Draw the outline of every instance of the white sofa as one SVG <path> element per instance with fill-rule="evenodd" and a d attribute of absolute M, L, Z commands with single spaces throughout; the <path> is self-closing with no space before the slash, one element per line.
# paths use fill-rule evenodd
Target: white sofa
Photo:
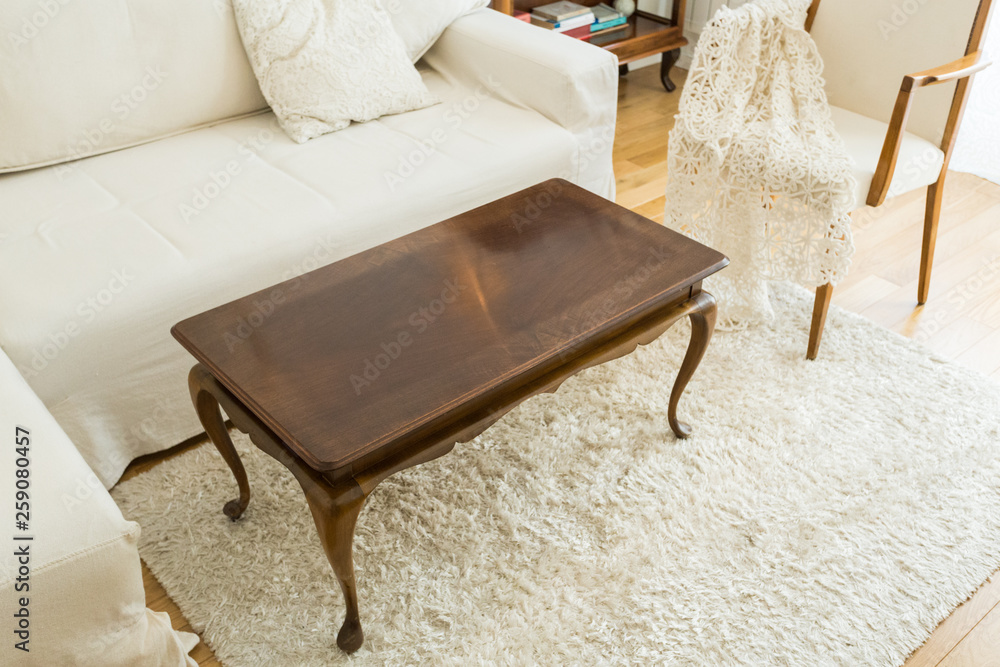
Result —
<path fill-rule="evenodd" d="M 116 505 L 58 425 L 6 357 L 0 354 L 0 474 L 2 481 L 0 521 L 4 527 L 4 553 L 0 560 L 0 616 L 3 620 L 3 640 L 0 644 L 0 664 L 47 667 L 78 665 L 172 667 L 197 665 L 187 654 L 199 640 L 194 634 L 173 632 L 168 614 L 147 610 L 137 547 L 140 526 L 123 518 Z M 15 480 L 21 480 L 27 495 L 26 516 L 15 516 Z M 26 448 L 18 453 L 14 437 L 25 437 L 17 428 L 28 430 Z M 27 531 L 17 531 L 15 521 L 27 518 Z M 13 541 L 12 534 L 33 539 Z M 17 469 L 28 472 L 15 477 Z"/>
<path fill-rule="evenodd" d="M 444 101 L 436 106 L 359 125 L 297 145 L 282 134 L 264 104 L 243 51 L 230 9 L 213 0 L 91 0 L 75 3 L 52 0 L 55 14 L 42 21 L 37 0 L 5 0 L 0 34 L 22 36 L 0 46 L 0 345 L 106 486 L 114 485 L 131 459 L 172 446 L 202 431 L 188 397 L 185 378 L 193 360 L 169 336 L 170 325 L 189 316 L 558 175 L 611 199 L 615 195 L 611 159 L 617 99 L 617 60 L 605 51 L 484 9 L 454 21 L 418 65 L 426 84 Z"/>

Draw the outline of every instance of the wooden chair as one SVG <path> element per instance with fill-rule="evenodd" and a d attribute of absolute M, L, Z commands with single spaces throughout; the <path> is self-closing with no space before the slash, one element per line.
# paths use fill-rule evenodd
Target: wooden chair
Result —
<path fill-rule="evenodd" d="M 925 0 L 901 3 L 896 0 L 812 0 L 806 23 L 825 63 L 824 76 L 835 125 L 856 163 L 856 208 L 882 205 L 886 198 L 927 186 L 927 194 L 917 302 L 922 305 L 927 301 L 945 178 L 973 76 L 991 64 L 981 59 L 980 49 L 993 0 Z M 807 354 L 810 360 L 817 355 L 834 286 L 828 284 L 817 288 Z"/>

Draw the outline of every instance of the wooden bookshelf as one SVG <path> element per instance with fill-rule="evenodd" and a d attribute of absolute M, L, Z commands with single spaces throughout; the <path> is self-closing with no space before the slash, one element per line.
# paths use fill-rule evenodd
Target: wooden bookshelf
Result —
<path fill-rule="evenodd" d="M 685 0 L 674 0 L 671 17 L 665 17 L 641 10 L 636 11 L 622 27 L 591 37 L 588 41 L 615 54 L 618 58 L 621 75 L 628 74 L 628 63 L 661 53 L 660 77 L 661 83 L 668 92 L 673 92 L 676 87 L 669 75 L 680 54 L 680 49 L 689 43 L 683 34 Z M 494 0 L 493 7 L 498 11 L 512 16 L 514 10 L 530 11 L 534 7 L 546 4 L 552 0 Z M 599 4 L 601 0 L 577 0 L 581 5 L 592 6 Z"/>

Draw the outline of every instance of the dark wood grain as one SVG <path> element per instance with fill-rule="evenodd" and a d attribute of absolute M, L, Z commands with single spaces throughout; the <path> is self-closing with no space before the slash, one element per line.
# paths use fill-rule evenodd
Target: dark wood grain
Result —
<path fill-rule="evenodd" d="M 422 434 L 438 431 L 512 392 L 621 333 L 652 312 L 689 297 L 690 286 L 728 263 L 720 254 L 562 180 L 553 180 L 177 324 L 172 332 L 182 344 L 315 470 L 332 471 Z M 246 340 L 236 338 L 240 323 L 245 323 Z"/>
<path fill-rule="evenodd" d="M 678 420 L 676 415 L 680 397 L 699 365 L 707 349 L 715 328 L 717 309 L 717 305 L 713 296 L 707 292 L 702 291 L 697 293 L 687 302 L 690 307 L 691 333 L 690 343 L 671 392 L 668 409 L 668 419 L 672 429 L 679 438 L 687 438 L 692 432 L 691 426 Z"/>
<path fill-rule="evenodd" d="M 507 395 L 502 403 L 487 406 L 446 429 L 423 437 L 388 455 L 380 457 L 370 454 L 357 463 L 359 471 L 349 476 L 334 477 L 314 470 L 297 456 L 251 411 L 247 408 L 200 364 L 195 365 L 190 374 L 193 398 L 201 416 L 205 412 L 210 436 L 236 476 L 240 490 L 240 500 L 227 502 L 223 512 L 233 520 L 239 519 L 249 500 L 249 487 L 244 469 L 227 433 L 214 428 L 220 406 L 230 416 L 233 426 L 247 434 L 255 445 L 288 468 L 299 482 L 307 498 L 324 550 L 341 587 L 345 602 L 345 619 L 337 635 L 337 645 L 348 654 L 360 648 L 364 640 L 353 561 L 353 543 L 354 529 L 365 500 L 384 479 L 401 470 L 433 460 L 450 452 L 456 444 L 473 439 L 523 401 L 540 393 L 556 391 L 566 379 L 582 370 L 629 354 L 639 345 L 651 343 L 679 319 L 688 315 L 692 323 L 691 342 L 672 389 L 668 406 L 668 421 L 678 438 L 687 438 L 692 428 L 676 418 L 679 399 L 706 351 L 715 325 L 715 300 L 696 283 L 689 288 L 689 297 L 680 297 L 679 303 L 652 314 L 636 325 L 614 337 L 599 348 L 574 358 L 551 372 Z"/>
<path fill-rule="evenodd" d="M 239 497 L 226 503 L 223 509 L 225 515 L 234 521 L 238 520 L 248 506 L 250 499 L 250 490 L 247 475 L 230 437 L 221 413 L 217 392 L 213 391 L 215 380 L 201 364 L 194 366 L 189 374 L 189 388 L 192 400 L 202 426 L 236 478 L 239 491 Z"/>
<path fill-rule="evenodd" d="M 336 641 L 349 654 L 364 643 L 352 552 L 355 525 L 366 498 L 388 475 L 449 453 L 455 444 L 473 439 L 528 397 L 557 389 L 569 377 L 586 368 L 622 356 L 653 340 L 684 315 L 691 318 L 693 335 L 667 405 L 668 421 L 677 437 L 687 437 L 691 428 L 677 419 L 678 401 L 708 346 L 715 320 L 715 300 L 701 289 L 701 280 L 729 263 L 722 255 L 563 180 L 551 180 L 451 219 L 179 323 L 172 333 L 199 361 L 189 375 L 190 394 L 203 425 L 237 479 L 241 497 L 226 504 L 225 514 L 236 521 L 251 498 L 246 472 L 224 426 L 221 410 L 262 450 L 286 466 L 299 481 L 311 509 L 320 539 L 345 598 L 345 618 Z"/>
<path fill-rule="evenodd" d="M 361 624 L 353 559 L 353 539 L 356 522 L 365 500 L 375 485 L 365 490 L 355 479 L 347 478 L 333 485 L 320 473 L 312 469 L 290 451 L 253 413 L 248 410 L 199 363 L 191 370 L 192 386 L 196 386 L 199 398 L 209 394 L 216 402 L 215 411 L 221 406 L 230 417 L 234 426 L 248 435 L 256 446 L 282 464 L 291 471 L 302 488 L 310 508 L 322 546 L 341 587 L 345 602 L 345 619 L 337 635 L 337 645 L 347 653 L 355 652 L 363 643 L 364 637 Z M 234 448 L 228 456 L 226 450 L 232 448 L 228 434 L 210 431 L 209 436 L 223 454 L 240 483 L 241 501 L 247 478 Z M 246 507 L 244 502 L 238 514 L 232 515 L 229 508 L 236 500 L 226 504 L 225 514 L 237 521 Z M 219 445 L 223 442 L 229 442 L 228 447 Z M 230 456 L 237 462 L 235 466 L 231 463 Z"/>

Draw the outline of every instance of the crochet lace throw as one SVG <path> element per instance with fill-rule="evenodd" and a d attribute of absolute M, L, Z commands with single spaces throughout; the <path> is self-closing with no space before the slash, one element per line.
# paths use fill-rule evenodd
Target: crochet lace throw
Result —
<path fill-rule="evenodd" d="M 700 36 L 680 102 L 680 111 L 669 137 L 665 224 L 729 256 L 731 264 L 706 284 L 719 301 L 721 323 L 735 328 L 771 319 L 767 283 L 769 279 L 793 280 L 812 287 L 838 282 L 846 275 L 853 249 L 849 217 L 855 185 L 850 157 L 832 122 L 821 75 L 822 63 L 815 45 L 803 27 L 808 0 L 756 0 L 737 9 L 722 7 Z"/>

